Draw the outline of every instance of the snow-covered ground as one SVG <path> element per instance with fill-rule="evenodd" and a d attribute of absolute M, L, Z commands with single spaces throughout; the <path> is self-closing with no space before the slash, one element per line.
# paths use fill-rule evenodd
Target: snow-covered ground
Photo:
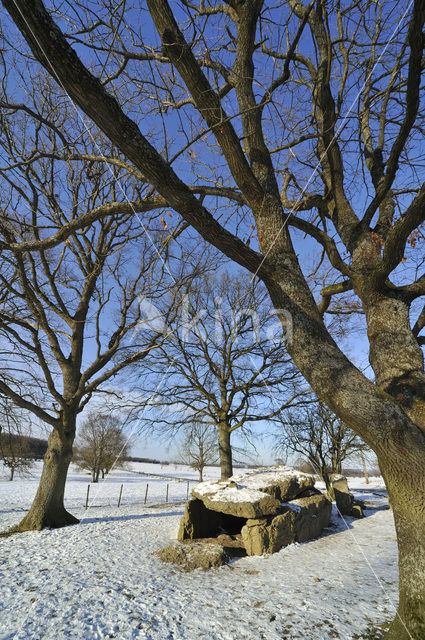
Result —
<path fill-rule="evenodd" d="M 332 525 L 321 538 L 302 544 L 294 544 L 271 556 L 241 558 L 219 569 L 186 573 L 159 560 L 154 552 L 175 539 L 184 505 L 175 502 L 186 499 L 187 483 L 163 478 L 148 477 L 129 471 L 114 471 L 106 482 L 92 486 L 90 509 L 84 510 L 88 476 L 72 468 L 65 496 L 67 508 L 82 520 L 79 525 L 58 530 L 25 533 L 0 540 L 0 640 L 65 639 L 91 640 L 103 638 L 169 640 L 228 640 L 287 639 L 318 640 L 363 638 L 369 624 L 379 624 L 393 616 L 397 600 L 397 557 L 392 515 L 387 506 L 382 480 L 374 477 L 368 486 L 359 478 L 348 480 L 353 492 L 371 507 L 363 520 L 342 519 L 334 512 Z M 0 478 L 0 530 L 17 522 L 29 506 L 36 489 L 40 467 L 33 478 L 16 480 L 12 483 Z M 133 470 L 195 479 L 192 469 L 171 465 L 133 465 Z M 121 508 L 116 506 L 121 483 L 124 487 Z M 152 506 L 164 502 L 168 483 L 170 505 Z M 147 481 L 149 485 L 149 504 L 143 504 Z M 207 477 L 217 477 L 218 469 L 211 469 Z"/>
<path fill-rule="evenodd" d="M 89 503 L 91 509 L 101 506 L 117 506 L 121 485 L 124 484 L 121 501 L 121 505 L 138 504 L 143 504 L 146 493 L 146 485 L 148 484 L 147 504 L 154 504 L 165 503 L 168 485 L 168 502 L 185 501 L 187 496 L 187 479 L 191 490 L 197 479 L 198 473 L 188 466 L 169 464 L 169 465 L 138 463 L 127 463 L 128 470 L 115 469 L 103 480 L 96 484 L 90 483 L 90 474 L 82 471 L 72 464 L 68 476 L 65 494 L 65 502 L 68 509 L 72 511 L 85 505 L 88 485 L 90 484 Z M 35 463 L 30 475 L 12 482 L 7 482 L 8 470 L 3 470 L 0 464 L 0 529 L 5 514 L 28 509 L 36 492 L 41 472 L 42 461 Z M 219 477 L 219 468 L 213 467 L 207 470 L 206 479 Z"/>

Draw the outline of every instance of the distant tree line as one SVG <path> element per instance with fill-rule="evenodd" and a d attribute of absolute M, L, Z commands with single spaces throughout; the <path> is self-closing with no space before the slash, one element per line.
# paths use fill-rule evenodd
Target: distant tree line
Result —
<path fill-rule="evenodd" d="M 147 458 L 130 456 L 126 456 L 122 458 L 125 462 L 150 463 L 151 464 L 168 464 L 168 462 L 161 462 L 160 460 Z"/>
<path fill-rule="evenodd" d="M 47 449 L 47 441 L 17 433 L 12 433 L 9 428 L 0 428 L 0 461 L 9 471 L 9 480 L 13 481 L 16 471 L 24 473 L 29 471 L 35 459 L 42 459 Z"/>
<path fill-rule="evenodd" d="M 11 443 L 16 445 L 16 448 L 23 448 L 22 445 L 24 445 L 27 457 L 34 460 L 42 460 L 47 450 L 47 440 L 34 437 L 14 434 L 0 433 L 0 448 Z"/>

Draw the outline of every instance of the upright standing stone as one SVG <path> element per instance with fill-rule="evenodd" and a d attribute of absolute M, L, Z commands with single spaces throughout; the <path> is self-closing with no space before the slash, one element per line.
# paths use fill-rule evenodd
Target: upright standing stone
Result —
<path fill-rule="evenodd" d="M 354 497 L 349 490 L 348 486 L 347 477 L 340 475 L 333 475 L 331 478 L 331 484 L 337 508 L 341 515 L 351 516 L 353 511 Z"/>
<path fill-rule="evenodd" d="M 185 511 L 180 523 L 178 535 L 178 540 L 181 541 L 190 539 L 207 538 L 216 536 L 220 521 L 220 513 L 213 512 L 206 508 L 201 500 L 193 499 L 186 503 Z"/>

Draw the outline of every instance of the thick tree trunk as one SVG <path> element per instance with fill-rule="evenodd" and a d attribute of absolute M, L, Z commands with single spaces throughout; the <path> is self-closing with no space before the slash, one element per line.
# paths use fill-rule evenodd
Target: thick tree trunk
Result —
<path fill-rule="evenodd" d="M 219 454 L 221 474 L 221 479 L 224 480 L 232 476 L 233 474 L 232 451 L 230 442 L 230 438 L 231 434 L 227 424 L 219 424 Z"/>
<path fill-rule="evenodd" d="M 409 529 L 406 521 L 400 520 L 397 525 L 399 556 L 399 603 L 396 616 L 384 640 L 423 640 L 425 636 L 425 560 L 424 527 L 419 527 L 417 522 L 410 521 Z M 396 523 L 398 518 L 395 514 Z"/>
<path fill-rule="evenodd" d="M 73 515 L 67 512 L 64 506 L 64 492 L 67 473 L 72 456 L 72 445 L 76 430 L 67 431 L 65 435 L 60 435 L 56 429 L 49 435 L 47 451 L 45 455 L 42 473 L 38 489 L 30 510 L 21 523 L 11 531 L 40 530 L 45 527 L 57 528 L 80 522 Z"/>
<path fill-rule="evenodd" d="M 322 327 L 310 319 L 289 302 L 286 306 L 292 312 L 292 341 L 288 342 L 288 350 L 295 363 L 321 400 L 362 437 L 375 451 L 388 489 L 396 526 L 399 554 L 399 609 L 385 640 L 423 640 L 425 635 L 425 415 L 423 359 L 412 349 L 407 350 L 407 359 L 399 357 L 399 351 L 393 347 L 392 336 L 396 336 L 395 345 L 399 345 L 399 324 L 389 324 L 390 309 L 381 309 L 381 314 L 387 314 L 380 325 L 375 315 L 373 327 L 367 326 L 371 344 L 370 359 L 377 377 L 378 384 L 374 384 L 363 377 L 332 344 L 330 336 L 324 334 Z M 269 291 L 276 308 L 285 309 L 285 297 L 273 286 Z M 389 372 L 380 350 L 384 350 L 393 368 Z M 387 338 L 384 342 L 382 336 L 385 331 L 385 321 L 388 325 Z M 381 360 L 375 366 L 378 354 Z M 386 386 L 384 391 L 379 383 Z"/>
<path fill-rule="evenodd" d="M 331 483 L 331 477 L 327 469 L 325 468 L 321 468 L 319 472 L 325 484 L 327 492 L 331 495 L 332 499 L 334 499 L 334 495 Z"/>
<path fill-rule="evenodd" d="M 202 442 L 199 442 L 199 464 L 198 468 L 199 474 L 199 481 L 203 483 L 203 470 L 206 465 L 205 464 L 204 454 L 204 450 Z"/>
<path fill-rule="evenodd" d="M 425 453 L 419 461 L 418 452 L 414 452 L 414 462 L 411 456 L 405 456 L 390 465 L 380 459 L 380 466 L 384 475 L 392 505 L 398 542 L 399 578 L 399 603 L 397 613 L 384 640 L 423 640 L 425 636 L 425 481 L 423 471 L 425 467 Z"/>
<path fill-rule="evenodd" d="M 10 474 L 9 481 L 13 481 L 14 477 L 14 470 L 15 470 L 13 466 L 10 469 Z"/>

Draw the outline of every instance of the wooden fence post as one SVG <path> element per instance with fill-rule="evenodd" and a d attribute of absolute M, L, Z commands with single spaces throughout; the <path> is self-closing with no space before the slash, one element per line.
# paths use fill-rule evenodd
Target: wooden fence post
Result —
<path fill-rule="evenodd" d="M 119 496 L 118 503 L 118 509 L 120 506 L 122 496 L 123 488 L 123 484 L 121 484 Z"/>

